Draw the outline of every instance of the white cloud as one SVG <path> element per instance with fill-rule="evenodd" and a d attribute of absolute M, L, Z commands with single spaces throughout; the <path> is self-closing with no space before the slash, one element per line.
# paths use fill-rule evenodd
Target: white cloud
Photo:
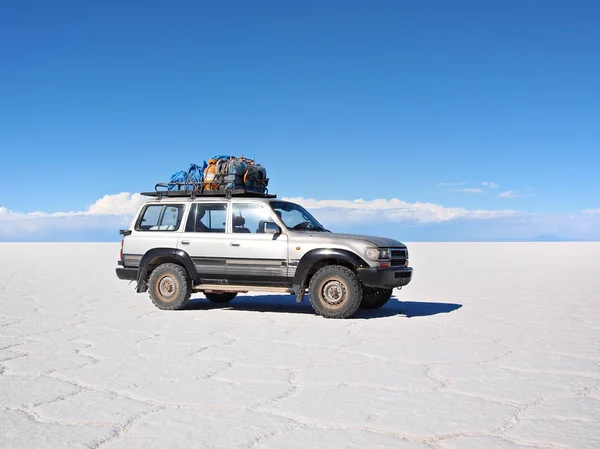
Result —
<path fill-rule="evenodd" d="M 306 199 L 302 197 L 288 198 L 289 201 L 297 202 L 310 211 L 314 211 L 320 217 L 326 217 L 327 222 L 359 222 L 368 220 L 375 221 L 385 220 L 398 222 L 405 221 L 411 221 L 421 223 L 436 223 L 459 219 L 487 219 L 514 216 L 518 212 L 511 210 L 470 210 L 462 208 L 450 208 L 434 203 L 406 202 L 396 198 L 390 199 L 378 199 L 367 201 L 361 199 L 353 200 L 324 200 Z"/>
<path fill-rule="evenodd" d="M 502 192 L 498 194 L 498 197 L 505 198 L 517 198 L 518 196 L 518 192 L 514 190 L 510 190 L 508 191 Z"/>
<path fill-rule="evenodd" d="M 479 189 L 468 188 L 466 189 L 454 189 L 454 192 L 471 193 L 483 193 L 483 190 Z"/>
<path fill-rule="evenodd" d="M 588 209 L 573 218 L 566 215 L 549 215 L 524 213 L 513 210 L 488 210 L 447 207 L 436 203 L 408 202 L 398 198 L 367 200 L 322 200 L 298 197 L 285 199 L 302 204 L 330 229 L 342 227 L 390 225 L 392 230 L 394 225 L 439 225 L 447 227 L 450 222 L 469 238 L 474 226 L 482 232 L 497 232 L 497 236 L 521 235 L 526 230 L 532 235 L 543 233 L 570 237 L 597 238 L 600 227 L 600 209 Z M 118 240 L 118 230 L 128 226 L 136 210 L 145 198 L 141 195 L 124 192 L 116 195 L 107 195 L 96 201 L 84 210 L 51 213 L 41 212 L 19 213 L 0 206 L 0 240 L 52 240 L 58 237 L 68 239 L 75 233 L 94 237 L 99 232 L 113 232 Z M 486 222 L 483 227 L 476 224 Z M 439 230 L 440 236 L 446 231 Z"/>
<path fill-rule="evenodd" d="M 485 181 L 487 182 L 483 182 L 482 185 L 491 188 L 496 188 L 500 187 L 499 184 L 493 182 Z"/>
<path fill-rule="evenodd" d="M 392 222 L 439 223 L 462 219 L 483 220 L 515 216 L 518 212 L 510 210 L 470 210 L 462 208 L 452 208 L 433 203 L 411 203 L 395 198 L 366 201 L 361 199 L 353 200 L 320 200 L 300 198 L 289 198 L 312 211 L 325 223 L 332 225 L 339 223 L 347 224 Z M 129 224 L 134 213 L 144 199 L 142 195 L 124 192 L 116 195 L 107 195 L 96 201 L 84 211 L 47 213 L 43 212 L 19 213 L 0 208 L 0 240 L 11 238 L 21 238 L 38 234 L 50 235 L 54 231 L 74 230 L 72 231 L 118 229 Z"/>
<path fill-rule="evenodd" d="M 464 188 L 462 189 L 452 189 L 452 191 L 457 192 L 468 193 L 483 194 L 483 192 L 481 189 L 477 188 Z"/>
<path fill-rule="evenodd" d="M 42 233 L 45 235 L 58 230 L 74 230 L 109 229 L 127 225 L 135 212 L 144 199 L 140 194 L 131 194 L 126 192 L 113 195 L 106 195 L 95 202 L 84 211 L 55 212 L 51 213 L 37 211 L 25 213 L 15 212 L 0 206 L 0 240 L 11 238 L 19 238 Z"/>
<path fill-rule="evenodd" d="M 0 206 L 0 219 L 2 220 L 9 217 L 21 219 L 54 218 L 80 216 L 105 215 L 133 215 L 137 209 L 146 198 L 137 193 L 122 192 L 114 195 L 106 195 L 95 202 L 84 211 L 68 212 L 57 212 L 51 213 L 35 211 L 37 212 L 22 213 L 14 212 Z"/>
<path fill-rule="evenodd" d="M 106 195 L 102 198 L 98 200 L 88 208 L 87 214 L 104 215 L 118 215 L 122 214 L 129 215 L 133 215 L 144 200 L 149 198 L 141 196 L 139 193 L 131 194 L 127 192 L 123 192 L 115 195 Z"/>
<path fill-rule="evenodd" d="M 441 186 L 447 186 L 445 187 L 454 186 L 459 186 L 466 185 L 466 182 L 439 182 L 438 185 Z"/>

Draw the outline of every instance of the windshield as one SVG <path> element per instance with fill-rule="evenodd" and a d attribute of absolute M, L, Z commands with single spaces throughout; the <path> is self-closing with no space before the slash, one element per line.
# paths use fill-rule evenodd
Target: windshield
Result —
<path fill-rule="evenodd" d="M 285 201 L 271 201 L 270 204 L 274 211 L 281 219 L 287 228 L 293 230 L 323 231 L 327 231 L 312 215 L 301 206 L 297 204 Z"/>

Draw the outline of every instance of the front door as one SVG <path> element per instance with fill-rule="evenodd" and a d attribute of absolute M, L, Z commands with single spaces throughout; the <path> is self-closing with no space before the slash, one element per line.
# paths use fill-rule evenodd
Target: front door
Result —
<path fill-rule="evenodd" d="M 290 286 L 292 282 L 288 281 L 288 236 L 284 233 L 275 235 L 262 233 L 262 224 L 267 221 L 274 221 L 272 212 L 266 205 L 259 202 L 237 201 L 233 200 L 231 213 L 232 233 L 230 237 L 229 255 L 227 261 L 227 275 L 229 282 L 241 285 Z"/>
<path fill-rule="evenodd" d="M 226 233 L 227 211 L 227 202 L 213 202 L 204 204 L 194 203 L 188 215 L 185 227 L 179 238 L 178 249 L 185 251 L 190 255 L 198 273 L 203 283 L 221 283 L 226 282 L 226 261 L 229 248 L 231 235 Z"/>

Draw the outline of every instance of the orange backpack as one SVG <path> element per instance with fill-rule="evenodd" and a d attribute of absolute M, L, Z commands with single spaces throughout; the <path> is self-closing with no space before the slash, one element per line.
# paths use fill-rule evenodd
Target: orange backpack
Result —
<path fill-rule="evenodd" d="M 204 190 L 218 190 L 219 181 L 215 179 L 217 168 L 218 159 L 208 159 L 208 165 L 204 172 Z"/>

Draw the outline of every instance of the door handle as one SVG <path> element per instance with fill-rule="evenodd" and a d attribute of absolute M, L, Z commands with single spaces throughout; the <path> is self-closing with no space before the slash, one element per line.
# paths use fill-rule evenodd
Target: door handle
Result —
<path fill-rule="evenodd" d="M 190 244 L 190 241 L 188 240 L 181 240 L 181 244 Z"/>
<path fill-rule="evenodd" d="M 240 245 L 239 243 L 235 243 L 231 242 L 230 245 L 230 246 L 239 247 Z"/>

